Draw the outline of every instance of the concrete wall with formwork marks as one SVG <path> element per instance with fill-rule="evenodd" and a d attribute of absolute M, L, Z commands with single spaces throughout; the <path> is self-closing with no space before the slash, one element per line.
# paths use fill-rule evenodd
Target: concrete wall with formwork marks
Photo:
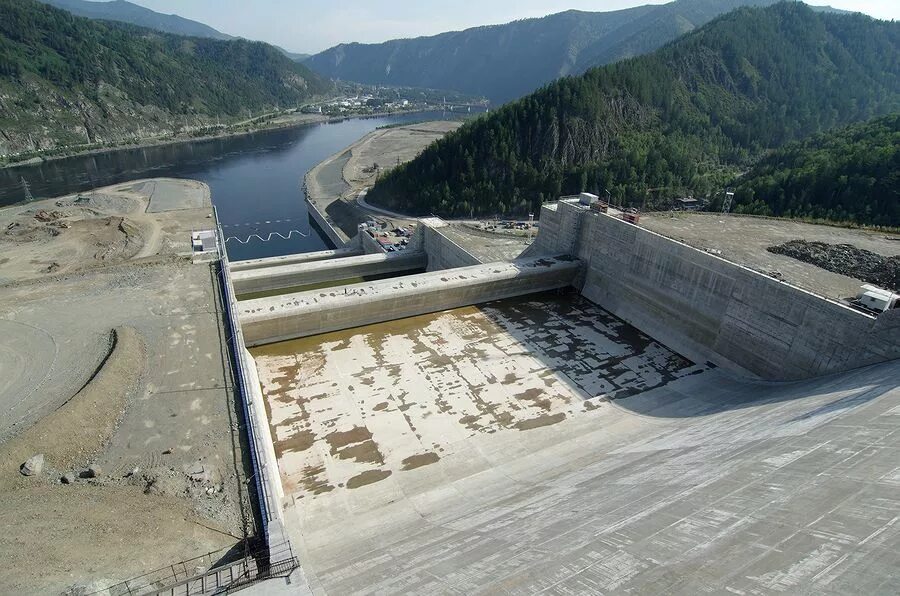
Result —
<path fill-rule="evenodd" d="M 481 264 L 481 260 L 456 242 L 443 234 L 442 229 L 449 225 L 440 218 L 433 217 L 420 219 L 417 232 L 425 252 L 428 256 L 427 271 L 438 271 Z"/>
<path fill-rule="evenodd" d="M 331 223 L 325 213 L 321 211 L 315 201 L 307 197 L 306 202 L 309 215 L 336 248 L 344 248 L 352 243 L 352 239 L 347 238 L 342 231 Z"/>
<path fill-rule="evenodd" d="M 245 301 L 240 304 L 240 319 L 246 345 L 253 346 L 419 315 L 537 292 L 569 287 L 578 272 L 581 263 L 570 257 L 546 257 L 512 262 L 501 262 L 408 276 L 392 279 Z"/>
<path fill-rule="evenodd" d="M 375 238 L 367 231 L 360 231 L 357 237 L 360 243 L 362 251 L 366 254 L 385 254 L 385 250 Z"/>
<path fill-rule="evenodd" d="M 230 265 L 230 271 L 234 272 L 298 264 L 359 255 L 363 253 L 362 248 L 358 247 L 358 240 L 353 247 L 304 253 L 292 254 L 287 255 L 231 262 Z"/>
<path fill-rule="evenodd" d="M 368 254 L 328 260 L 238 271 L 231 273 L 236 294 L 240 295 L 348 279 L 360 278 L 365 276 L 424 269 L 426 262 L 426 254 L 418 251 L 403 251 L 392 253 Z"/>
<path fill-rule="evenodd" d="M 558 210 L 578 211 L 583 222 L 576 254 L 586 264 L 584 281 L 578 280 L 584 296 L 671 348 L 696 361 L 708 360 L 730 369 L 771 380 L 795 380 L 829 374 L 900 358 L 900 310 L 887 312 L 877 318 L 613 217 L 561 203 Z M 541 246 L 554 248 L 553 237 Z M 541 234 L 545 233 L 543 212 Z"/>

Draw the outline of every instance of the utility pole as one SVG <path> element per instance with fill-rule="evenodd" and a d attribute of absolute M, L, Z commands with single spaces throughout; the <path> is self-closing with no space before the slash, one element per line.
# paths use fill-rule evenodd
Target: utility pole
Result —
<path fill-rule="evenodd" d="M 532 237 L 534 220 L 534 216 L 533 212 L 529 214 L 529 223 L 527 239 L 526 243 L 530 245 L 532 241 Z"/>

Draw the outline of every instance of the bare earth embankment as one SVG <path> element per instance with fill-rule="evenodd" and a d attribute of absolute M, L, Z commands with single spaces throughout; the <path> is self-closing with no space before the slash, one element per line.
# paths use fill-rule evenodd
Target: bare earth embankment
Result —
<path fill-rule="evenodd" d="M 175 180 L 150 180 L 122 184 L 86 194 L 0 209 L 0 398 L 0 548 L 7 560 L 0 573 L 0 594 L 55 594 L 77 584 L 107 585 L 213 551 L 231 548 L 253 529 L 244 483 L 246 476 L 238 445 L 239 423 L 226 352 L 215 272 L 208 263 L 192 263 L 189 230 L 211 227 L 209 189 L 201 183 Z M 19 468 L 34 456 L 43 456 L 43 467 L 32 476 L 23 475 Z"/>
<path fill-rule="evenodd" d="M 462 121 L 435 121 L 373 131 L 346 149 L 330 157 L 313 168 L 306 176 L 305 181 L 307 196 L 324 212 L 331 223 L 349 238 L 356 234 L 358 224 L 370 217 L 370 213 L 360 208 L 354 200 L 361 190 L 373 185 L 378 175 L 382 175 L 397 164 L 409 162 L 429 145 L 462 125 Z M 411 219 L 392 222 L 398 224 L 411 223 Z"/>

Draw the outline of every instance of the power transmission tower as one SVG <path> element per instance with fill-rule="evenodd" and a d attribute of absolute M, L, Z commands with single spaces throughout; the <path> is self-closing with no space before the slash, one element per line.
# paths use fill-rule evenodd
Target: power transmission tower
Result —
<path fill-rule="evenodd" d="M 730 213 L 732 206 L 734 195 L 735 193 L 732 191 L 726 191 L 725 196 L 725 200 L 723 204 L 722 213 L 726 214 Z"/>

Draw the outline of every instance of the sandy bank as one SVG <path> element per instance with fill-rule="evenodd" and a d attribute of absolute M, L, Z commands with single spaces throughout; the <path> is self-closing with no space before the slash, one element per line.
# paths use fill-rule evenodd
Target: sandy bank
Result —
<path fill-rule="evenodd" d="M 399 164 L 411 161 L 429 145 L 462 125 L 462 121 L 434 121 L 403 126 L 378 129 L 368 134 L 349 147 L 329 157 L 307 173 L 304 182 L 307 197 L 325 213 L 330 223 L 348 237 L 355 235 L 358 224 L 366 220 L 369 214 L 357 206 L 354 199 L 363 189 L 372 185 L 378 177 Z"/>

